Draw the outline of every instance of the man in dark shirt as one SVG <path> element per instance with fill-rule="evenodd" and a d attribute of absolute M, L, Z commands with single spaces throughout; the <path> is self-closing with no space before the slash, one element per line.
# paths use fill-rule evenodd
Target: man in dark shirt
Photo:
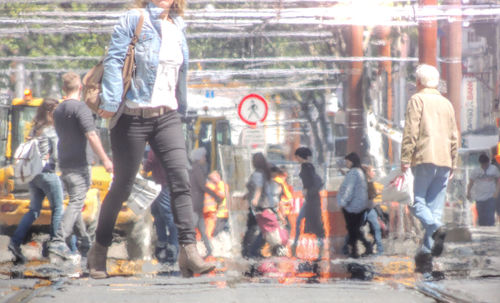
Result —
<path fill-rule="evenodd" d="M 74 257 L 66 244 L 67 238 L 72 235 L 74 228 L 79 234 L 80 239 L 88 245 L 91 241 L 82 223 L 81 211 L 84 204 L 87 192 L 90 187 L 90 172 L 91 158 L 87 151 L 88 142 L 103 164 L 107 172 L 113 172 L 113 165 L 103 149 L 100 139 L 95 130 L 94 120 L 91 112 L 84 102 L 79 101 L 82 88 L 80 76 L 73 72 L 69 72 L 63 75 L 63 91 L 66 95 L 61 103 L 54 112 L 54 121 L 57 134 L 59 138 L 58 147 L 58 162 L 61 173 L 61 177 L 69 196 L 69 202 L 65 210 L 62 221 L 56 234 L 49 247 L 49 252 L 65 259 Z"/>

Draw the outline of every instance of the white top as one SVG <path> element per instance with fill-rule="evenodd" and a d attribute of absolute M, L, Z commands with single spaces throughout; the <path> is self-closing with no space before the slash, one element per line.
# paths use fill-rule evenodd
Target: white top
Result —
<path fill-rule="evenodd" d="M 493 165 L 489 165 L 485 171 L 480 167 L 474 169 L 471 173 L 471 179 L 474 183 L 471 189 L 471 198 L 475 201 L 484 201 L 493 198 L 496 188 L 497 181 L 500 177 L 500 173 L 497 167 Z"/>
<path fill-rule="evenodd" d="M 178 107 L 177 99 L 175 97 L 179 69 L 183 61 L 182 46 L 181 36 L 179 30 L 176 25 L 166 20 L 161 20 L 162 41 L 160 46 L 159 59 L 156 78 L 150 103 L 137 103 L 127 100 L 126 106 L 130 108 L 145 107 L 155 107 L 166 106 L 175 111 Z"/>

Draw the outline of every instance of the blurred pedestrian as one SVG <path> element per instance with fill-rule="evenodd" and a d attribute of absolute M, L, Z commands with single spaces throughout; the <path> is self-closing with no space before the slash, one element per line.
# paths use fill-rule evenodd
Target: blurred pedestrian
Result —
<path fill-rule="evenodd" d="M 500 163 L 497 162 L 496 157 L 499 153 L 498 152 L 498 144 L 491 148 L 492 154 L 491 164 L 495 166 L 500 172 Z M 497 220 L 500 224 L 500 194 L 499 194 L 496 199 L 496 210 Z"/>
<path fill-rule="evenodd" d="M 206 191 L 204 197 L 203 216 L 205 220 L 206 230 L 207 236 L 211 239 L 213 235 L 216 226 L 217 220 L 218 206 L 223 202 L 225 198 L 225 194 L 224 185 L 220 178 L 220 176 L 217 171 L 213 171 L 207 176 L 206 185 L 205 183 Z M 207 165 L 208 168 L 208 162 Z"/>
<path fill-rule="evenodd" d="M 76 231 L 81 243 L 82 254 L 86 254 L 90 244 L 90 238 L 83 223 L 82 213 L 87 193 L 90 187 L 92 156 L 89 147 L 97 154 L 107 172 L 113 172 L 113 164 L 106 154 L 96 130 L 94 119 L 90 110 L 84 102 L 80 101 L 82 86 L 80 76 L 72 71 L 62 75 L 63 84 L 62 89 L 65 94 L 61 103 L 54 112 L 55 129 L 59 138 L 58 147 L 58 162 L 61 173 L 61 178 L 70 199 L 64 211 L 63 218 L 55 236 L 49 246 L 49 254 L 53 254 L 65 259 L 71 259 L 74 263 L 80 257 L 72 252 L 67 244 L 68 238 Z"/>
<path fill-rule="evenodd" d="M 175 223 L 177 227 L 180 247 L 178 262 L 183 277 L 190 277 L 195 273 L 207 273 L 216 267 L 212 264 L 206 263 L 201 257 L 196 246 L 196 234 L 193 222 L 193 209 L 191 197 L 186 148 L 181 119 L 186 113 L 187 99 L 188 48 L 185 36 L 185 24 L 182 17 L 186 2 L 182 0 L 163 1 L 157 0 L 136 0 L 136 9 L 131 9 L 121 16 L 113 32 L 107 56 L 104 61 L 104 71 L 99 115 L 104 118 L 112 118 L 110 141 L 116 170 L 111 187 L 102 205 L 96 233 L 96 240 L 89 254 L 88 262 L 91 278 L 106 278 L 106 257 L 108 248 L 112 242 L 112 234 L 122 203 L 128 199 L 147 144 L 148 142 L 166 171 L 171 198 L 171 203 Z M 124 97 L 122 73 L 124 60 L 130 43 L 139 22 L 140 16 L 144 16 L 140 37 L 135 45 L 135 68 L 130 86 Z"/>
<path fill-rule="evenodd" d="M 217 206 L 216 213 L 216 222 L 212 237 L 216 237 L 220 232 L 225 231 L 229 231 L 229 221 L 228 223 L 229 214 L 227 206 L 227 202 L 226 195 L 229 191 L 227 184 L 223 181 L 220 175 L 217 171 L 213 171 L 208 175 L 208 180 L 213 186 L 211 188 L 216 195 L 220 200 L 220 202 L 216 201 L 218 200 L 212 196 L 210 197 L 213 199 L 217 202 Z"/>
<path fill-rule="evenodd" d="M 452 170 L 457 167 L 458 134 L 454 110 L 450 101 L 441 95 L 437 89 L 440 78 L 438 70 L 433 66 L 422 64 L 416 68 L 416 82 L 418 92 L 411 97 L 407 104 L 401 151 L 401 169 L 404 173 L 410 166 L 414 177 L 414 202 L 411 208 L 412 212 L 421 222 L 425 231 L 422 246 L 415 257 L 416 271 L 428 274 L 432 271 L 432 257 L 442 255 L 446 233 L 443 227 L 442 217 L 448 181 L 453 175 Z"/>
<path fill-rule="evenodd" d="M 478 217 L 478 226 L 495 226 L 495 218 L 496 202 L 498 198 L 500 189 L 500 172 L 496 166 L 491 164 L 488 156 L 483 152 L 479 157 L 479 161 L 480 167 L 475 168 L 471 173 L 467 191 L 467 198 L 476 202 L 476 206 Z"/>
<path fill-rule="evenodd" d="M 371 234 L 373 235 L 375 246 L 376 244 L 376 254 L 380 255 L 384 252 L 382 241 L 382 232 L 381 227 L 379 221 L 379 214 L 376 209 L 375 200 L 378 198 L 380 201 L 380 191 L 378 191 L 375 182 L 375 169 L 370 165 L 361 165 L 364 171 L 367 179 L 368 199 L 368 207 L 366 211 L 366 218 L 365 222 L 369 224 Z"/>
<path fill-rule="evenodd" d="M 285 167 L 280 167 L 273 179 L 276 183 L 280 185 L 281 189 L 281 194 L 279 198 L 278 211 L 278 216 L 281 222 L 286 229 L 289 234 L 291 226 L 289 219 L 289 216 L 291 212 L 292 205 L 293 199 L 293 189 L 289 184 L 287 180 L 288 174 Z"/>
<path fill-rule="evenodd" d="M 58 140 L 54 125 L 54 121 L 53 114 L 59 103 L 56 99 L 49 98 L 45 98 L 43 102 L 38 108 L 32 123 L 32 127 L 29 138 L 36 138 L 38 142 L 38 146 L 43 163 L 43 168 L 41 173 L 35 176 L 33 180 L 29 182 L 30 202 L 29 211 L 23 216 L 10 240 L 8 248 L 14 255 L 16 259 L 14 263 L 25 263 L 26 259 L 22 252 L 20 245 L 22 244 L 29 230 L 33 223 L 39 216 L 41 211 L 44 198 L 47 197 L 51 208 L 51 217 L 50 240 L 54 238 L 60 224 L 63 212 L 63 191 L 61 181 L 56 173 L 57 151 L 57 144 Z"/>
<path fill-rule="evenodd" d="M 348 232 L 348 236 L 347 240 L 350 247 L 350 251 L 349 256 L 353 258 L 359 258 L 360 254 L 359 254 L 357 242 L 358 240 L 362 241 L 365 246 L 365 251 L 368 255 L 372 251 L 371 244 L 367 241 L 362 233 L 361 228 L 364 222 L 366 210 L 369 207 L 367 180 L 364 172 L 361 166 L 360 158 L 357 153 L 352 152 L 345 156 L 346 165 L 349 169 L 341 185 L 337 194 L 337 201 L 342 210 L 346 224 L 346 228 Z"/>
<path fill-rule="evenodd" d="M 262 257 L 261 252 L 262 247 L 265 243 L 263 236 L 259 236 L 260 232 L 259 226 L 257 220 L 257 212 L 269 208 L 270 186 L 271 174 L 269 165 L 264 155 L 261 152 L 253 154 L 252 159 L 252 165 L 254 170 L 250 176 L 246 185 L 247 191 L 245 197 L 248 202 L 249 208 L 247 223 L 247 228 L 243 239 L 242 248 L 242 254 L 244 257 L 251 258 Z"/>
<path fill-rule="evenodd" d="M 310 233 L 315 234 L 317 238 L 319 251 L 317 260 L 320 260 L 322 257 L 325 233 L 322 216 L 320 192 L 323 185 L 323 181 L 316 172 L 314 166 L 311 162 L 312 158 L 312 151 L 306 147 L 299 147 L 295 152 L 296 159 L 301 165 L 301 169 L 299 175 L 301 179 L 303 186 L 302 190 L 304 198 L 304 202 L 299 212 L 299 215 L 296 222 L 295 238 L 291 248 L 292 255 L 295 256 L 301 229 L 300 229 L 302 219 L 305 219 L 304 233 Z"/>
<path fill-rule="evenodd" d="M 207 234 L 204 215 L 203 213 L 204 207 L 205 194 L 208 190 L 206 186 L 206 182 L 208 174 L 208 169 L 206 159 L 206 151 L 204 147 L 201 147 L 196 149 L 192 150 L 191 155 L 192 167 L 189 173 L 191 185 L 191 197 L 192 195 L 194 225 L 198 230 L 206 249 L 206 257 L 211 256 L 212 254 L 212 246 L 209 238 Z"/>
<path fill-rule="evenodd" d="M 283 181 L 280 177 L 283 173 L 277 166 L 271 165 L 270 170 L 271 176 L 269 184 L 269 195 L 268 200 L 269 202 L 266 208 L 257 207 L 257 221 L 263 237 L 270 246 L 272 255 L 277 256 L 286 256 L 288 252 L 285 244 L 288 242 L 288 232 L 284 226 L 286 224 L 284 219 L 279 212 L 279 208 L 280 202 L 284 194 L 284 188 Z"/>
<path fill-rule="evenodd" d="M 179 249 L 177 228 L 174 222 L 174 218 L 171 206 L 171 199 L 166 174 L 161 163 L 152 150 L 149 150 L 146 161 L 144 163 L 143 168 L 145 172 L 151 172 L 153 179 L 156 183 L 161 185 L 161 191 L 158 196 L 153 202 L 151 206 L 151 213 L 154 219 L 154 223 L 157 237 L 157 241 L 154 254 L 157 260 L 161 263 L 173 264 L 177 261 L 177 257 Z"/>

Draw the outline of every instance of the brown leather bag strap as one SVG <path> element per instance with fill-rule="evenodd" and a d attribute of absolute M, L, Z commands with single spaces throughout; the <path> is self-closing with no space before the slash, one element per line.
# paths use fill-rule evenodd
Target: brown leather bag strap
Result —
<path fill-rule="evenodd" d="M 131 44 L 135 45 L 135 43 L 137 43 L 139 36 L 142 30 L 142 28 L 144 21 L 144 15 L 142 10 L 140 10 L 140 17 L 135 29 L 134 35 L 132 38 Z"/>

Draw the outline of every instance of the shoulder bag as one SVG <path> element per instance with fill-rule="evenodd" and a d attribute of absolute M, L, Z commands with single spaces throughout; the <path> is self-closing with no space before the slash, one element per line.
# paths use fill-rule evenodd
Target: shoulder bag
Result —
<path fill-rule="evenodd" d="M 84 76 L 82 81 L 83 85 L 83 98 L 88 107 L 96 114 L 99 109 L 101 101 L 99 96 L 102 91 L 102 81 L 104 69 L 103 60 L 102 60 L 96 65 Z M 130 88 L 131 80 L 135 66 L 135 45 L 141 32 L 144 19 L 143 11 L 141 10 L 139 20 L 135 29 L 134 35 L 128 47 L 122 70 L 123 86 L 122 102 L 120 103 L 120 107 L 116 114 L 113 117 L 110 122 L 110 128 L 112 128 L 121 114 L 120 112 L 120 108 L 122 108 L 123 101 L 128 90 Z M 111 126 L 112 120 L 115 120 L 113 125 Z"/>

